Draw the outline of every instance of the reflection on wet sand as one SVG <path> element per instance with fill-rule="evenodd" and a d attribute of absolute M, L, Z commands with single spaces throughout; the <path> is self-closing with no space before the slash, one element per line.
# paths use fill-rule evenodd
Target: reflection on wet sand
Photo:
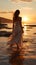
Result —
<path fill-rule="evenodd" d="M 31 29 L 27 28 L 27 26 L 23 27 L 25 28 L 24 31 L 23 38 L 23 42 L 22 49 L 18 51 L 17 48 L 18 47 L 16 45 L 13 45 L 12 49 L 8 48 L 10 49 L 6 49 L 10 46 L 7 45 L 8 39 L 8 37 L 0 37 L 0 65 L 36 65 L 36 27 L 34 27 Z M 29 30 L 31 31 L 26 31 L 28 30 Z M 25 33 L 26 32 L 26 35 Z M 11 37 L 10 36 L 10 38 L 11 38 Z M 10 39 L 9 38 L 9 40 L 10 40 Z"/>
<path fill-rule="evenodd" d="M 24 65 L 24 60 L 26 55 L 29 54 L 27 51 L 29 51 L 27 49 L 29 48 L 30 44 L 28 41 L 27 42 L 23 42 L 22 48 L 17 50 L 17 47 L 14 46 L 16 46 L 15 43 L 11 49 L 10 48 L 9 46 L 9 52 L 8 50 L 9 54 L 9 63 L 12 65 Z M 27 34 L 27 30 L 26 32 L 27 28 L 25 25 L 23 31 L 24 29 L 24 33 L 23 33 L 25 37 Z M 23 36 L 23 38 L 24 38 L 24 37 Z M 27 53 L 28 54 L 26 54 L 26 53 Z"/>
<path fill-rule="evenodd" d="M 21 56 L 21 52 L 22 50 L 13 51 L 12 49 L 13 53 L 10 53 L 9 59 L 9 63 L 12 65 L 23 65 L 24 58 L 22 54 Z"/>

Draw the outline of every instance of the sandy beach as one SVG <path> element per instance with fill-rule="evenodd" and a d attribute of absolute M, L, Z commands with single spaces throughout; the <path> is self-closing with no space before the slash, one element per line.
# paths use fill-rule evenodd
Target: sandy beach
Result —
<path fill-rule="evenodd" d="M 8 46 L 7 47 L 8 37 L 0 37 L 0 65 L 11 65 L 11 64 L 13 65 L 15 65 L 15 62 L 17 62 L 16 65 L 17 65 L 17 63 L 19 63 L 20 62 L 20 65 L 36 65 L 36 43 L 34 43 L 36 41 L 34 40 L 34 42 L 32 41 L 32 39 L 29 39 L 29 40 L 28 39 L 24 39 L 23 46 L 22 46 L 22 49 L 20 53 L 20 56 L 18 56 L 18 53 L 16 52 L 16 54 L 14 52 L 13 57 L 15 55 L 15 58 L 12 59 L 12 53 L 10 53 L 10 52 L 12 52 L 12 51 L 9 51 L 9 50 L 7 51 Z M 14 64 L 11 63 L 14 61 Z M 28 41 L 27 41 L 28 40 Z M 2 41 L 3 41 L 3 42 Z M 8 53 L 9 52 L 9 53 Z M 17 55 L 17 56 L 16 55 Z M 18 57 L 18 58 L 17 58 Z M 14 59 L 14 60 L 13 59 Z M 18 60 L 17 60 L 18 59 Z M 13 61 L 12 61 L 13 60 Z M 16 60 L 17 60 L 17 61 Z M 11 61 L 12 61 L 12 62 Z"/>
<path fill-rule="evenodd" d="M 9 39 L 9 37 L 7 37 L 1 36 L 0 39 L 0 65 L 36 65 L 36 26 L 32 25 L 32 29 L 31 26 L 30 24 L 30 26 L 28 25 L 29 26 L 24 26 L 24 27 L 23 31 L 24 29 L 23 37 L 22 48 L 20 52 L 18 52 L 18 49 L 16 52 L 12 53 L 13 51 L 9 49 L 9 45 L 8 47 L 7 43 Z M 4 31 L 4 30 L 8 32 L 9 30 L 9 32 L 13 30 L 11 29 L 4 29 L 6 28 L 0 30 L 0 31 Z M 16 45 L 14 45 L 13 48 L 14 50 L 17 49 Z M 10 24 L 7 25 L 10 26 Z"/>

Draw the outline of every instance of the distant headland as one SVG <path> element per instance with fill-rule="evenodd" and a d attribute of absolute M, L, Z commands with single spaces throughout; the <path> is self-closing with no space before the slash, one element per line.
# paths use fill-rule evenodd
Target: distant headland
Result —
<path fill-rule="evenodd" d="M 0 23 L 12 23 L 12 20 L 6 18 L 0 17 Z"/>

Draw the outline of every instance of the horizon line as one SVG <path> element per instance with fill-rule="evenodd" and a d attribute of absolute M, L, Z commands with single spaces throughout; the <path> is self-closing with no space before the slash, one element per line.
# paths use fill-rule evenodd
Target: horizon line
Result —
<path fill-rule="evenodd" d="M 3 11 L 5 12 L 0 12 L 1 13 L 14 13 L 10 11 L 9 12 Z"/>

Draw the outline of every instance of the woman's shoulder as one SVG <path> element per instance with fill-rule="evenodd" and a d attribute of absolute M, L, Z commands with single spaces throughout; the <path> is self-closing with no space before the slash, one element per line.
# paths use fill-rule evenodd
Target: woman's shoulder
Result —
<path fill-rule="evenodd" d="M 18 17 L 21 19 L 23 17 Z"/>

